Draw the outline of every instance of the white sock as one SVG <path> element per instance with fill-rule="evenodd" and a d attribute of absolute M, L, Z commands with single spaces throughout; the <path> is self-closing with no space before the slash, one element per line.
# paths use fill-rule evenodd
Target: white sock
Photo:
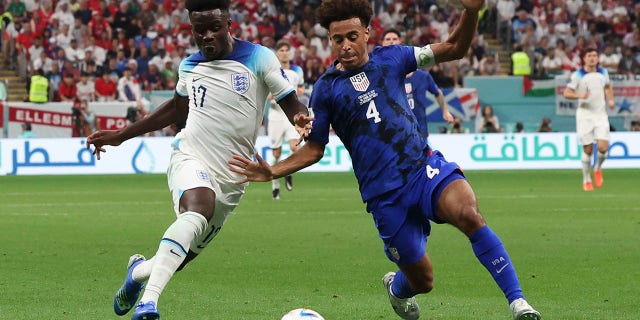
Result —
<path fill-rule="evenodd" d="M 184 212 L 176 220 L 165 232 L 159 246 L 156 254 L 152 259 L 153 261 L 148 281 L 143 295 L 140 301 L 146 302 L 153 301 L 157 304 L 160 295 L 167 284 L 180 265 L 185 259 L 192 241 L 206 230 L 208 223 L 205 217 L 198 213 L 192 212 Z"/>
<path fill-rule="evenodd" d="M 604 162 L 607 156 L 607 154 L 606 153 L 602 153 L 598 151 L 597 156 L 597 162 L 595 168 L 595 170 L 600 170 L 603 162 Z"/>
<path fill-rule="evenodd" d="M 280 189 L 280 184 L 279 179 L 273 179 L 272 182 L 272 190 L 279 189 Z M 277 158 L 274 157 L 274 159 L 272 163 L 272 165 L 274 165 L 279 161 L 279 157 Z"/>
<path fill-rule="evenodd" d="M 147 281 L 149 277 L 155 260 L 155 256 L 137 265 L 134 269 L 132 273 L 132 278 L 136 281 L 140 283 Z"/>
<path fill-rule="evenodd" d="M 583 151 L 581 158 L 582 169 L 583 177 L 583 183 L 586 182 L 591 182 L 591 156 L 587 154 Z"/>

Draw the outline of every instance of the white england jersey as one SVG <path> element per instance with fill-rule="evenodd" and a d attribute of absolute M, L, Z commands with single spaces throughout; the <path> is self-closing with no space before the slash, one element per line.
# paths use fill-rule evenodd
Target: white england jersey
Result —
<path fill-rule="evenodd" d="M 304 76 L 302 68 L 296 65 L 290 65 L 290 69 L 282 69 L 284 75 L 295 88 L 300 85 L 304 85 Z M 271 106 L 269 110 L 268 117 L 268 121 L 284 121 L 289 122 L 289 121 L 286 115 L 279 105 L 271 103 Z"/>
<path fill-rule="evenodd" d="M 266 100 L 269 90 L 278 101 L 295 90 L 281 71 L 280 64 L 274 53 L 268 48 L 235 38 L 235 49 L 221 60 L 208 61 L 199 51 L 181 61 L 178 73 L 179 77 L 176 87 L 176 94 L 189 98 L 189 112 L 185 127 L 176 137 L 172 144 L 174 148 L 199 159 L 215 174 L 218 181 L 225 183 L 241 180 L 242 176 L 229 170 L 227 162 L 235 153 L 248 158 L 253 156 L 255 144 L 263 118 Z"/>
<path fill-rule="evenodd" d="M 607 69 L 599 67 L 598 66 L 596 72 L 587 72 L 582 68 L 572 73 L 569 84 L 566 86 L 578 93 L 588 92 L 589 96 L 585 99 L 579 99 L 576 114 L 577 119 L 586 118 L 608 117 L 606 109 L 606 98 L 604 89 L 606 85 L 610 85 L 610 81 Z"/>

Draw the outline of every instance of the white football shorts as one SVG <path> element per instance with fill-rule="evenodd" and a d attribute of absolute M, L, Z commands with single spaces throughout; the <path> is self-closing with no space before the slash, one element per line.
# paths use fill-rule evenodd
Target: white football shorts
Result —
<path fill-rule="evenodd" d="M 268 122 L 268 136 L 270 140 L 270 148 L 274 149 L 282 147 L 284 141 L 295 140 L 299 139 L 299 135 L 295 128 L 289 121 L 284 121 L 276 120 Z"/>
<path fill-rule="evenodd" d="M 588 118 L 582 118 L 576 121 L 576 135 L 580 144 L 583 145 L 589 145 L 594 143 L 598 140 L 609 140 L 610 134 L 610 124 L 607 117 L 590 117 Z"/>
<path fill-rule="evenodd" d="M 222 184 L 217 181 L 215 177 L 215 173 L 209 171 L 201 161 L 194 157 L 183 153 L 179 150 L 174 149 L 172 153 L 167 175 L 169 188 L 172 195 L 176 216 L 180 215 L 179 208 L 180 199 L 184 191 L 199 187 L 205 187 L 213 190 L 215 194 L 215 204 L 214 215 L 209 223 L 206 231 L 191 243 L 190 250 L 199 254 L 213 239 L 221 229 L 228 216 L 229 216 L 238 204 L 244 193 L 244 186 L 240 186 L 233 183 Z"/>

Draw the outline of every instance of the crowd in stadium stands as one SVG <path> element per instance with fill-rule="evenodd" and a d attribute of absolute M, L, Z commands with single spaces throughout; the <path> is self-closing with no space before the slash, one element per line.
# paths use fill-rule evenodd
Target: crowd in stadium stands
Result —
<path fill-rule="evenodd" d="M 184 0 L 5 0 L 0 8 L 3 35 L 2 52 L 7 67 L 14 68 L 18 75 L 28 80 L 40 70 L 50 83 L 48 101 L 66 101 L 77 96 L 90 101 L 138 101 L 147 90 L 173 90 L 180 61 L 187 55 L 196 52 Z M 489 0 L 480 20 L 479 31 L 466 56 L 460 60 L 437 65 L 429 70 L 440 87 L 462 86 L 466 75 L 496 75 L 501 73 L 497 52 L 488 49 L 483 39 L 483 34 L 493 34 L 507 51 L 523 51 L 530 60 L 530 75 L 547 76 L 567 74 L 580 67 L 579 51 L 587 47 L 598 47 L 602 65 L 612 73 L 638 74 L 640 70 L 640 0 Z M 235 37 L 273 47 L 279 39 L 288 39 L 294 48 L 293 63 L 302 66 L 306 83 L 311 86 L 333 60 L 326 31 L 315 22 L 314 11 L 321 1 L 279 0 L 233 0 L 232 29 Z M 369 44 L 372 48 L 380 43 L 380 37 L 385 29 L 393 28 L 400 31 L 404 45 L 421 45 L 444 40 L 460 17 L 460 6 L 453 1 L 421 0 L 373 0 L 377 15 L 372 21 Z"/>

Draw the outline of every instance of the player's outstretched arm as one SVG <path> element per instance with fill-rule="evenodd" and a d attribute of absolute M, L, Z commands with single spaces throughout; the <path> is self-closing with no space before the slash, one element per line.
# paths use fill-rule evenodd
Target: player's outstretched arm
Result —
<path fill-rule="evenodd" d="M 247 176 L 246 178 L 236 182 L 236 184 L 242 184 L 251 181 L 263 182 L 286 176 L 305 168 L 319 161 L 324 154 L 325 146 L 313 141 L 308 141 L 302 147 L 285 159 L 271 167 L 257 152 L 255 155 L 257 162 L 240 155 L 233 155 L 232 159 L 228 161 L 229 169 L 233 172 Z"/>
<path fill-rule="evenodd" d="M 92 144 L 95 148 L 93 152 L 99 161 L 101 153 L 107 151 L 102 147 L 106 145 L 117 146 L 128 139 L 161 129 L 177 121 L 185 119 L 188 113 L 188 98 L 179 96 L 176 94 L 173 98 L 163 103 L 152 113 L 148 116 L 120 130 L 103 130 L 93 133 L 87 137 L 86 145 L 89 150 Z"/>
<path fill-rule="evenodd" d="M 478 21 L 479 10 L 483 8 L 484 4 L 484 0 L 460 0 L 464 8 L 465 8 L 458 23 L 447 39 L 443 42 L 430 45 L 437 63 L 461 59 L 467 52 L 472 40 L 476 33 Z"/>

